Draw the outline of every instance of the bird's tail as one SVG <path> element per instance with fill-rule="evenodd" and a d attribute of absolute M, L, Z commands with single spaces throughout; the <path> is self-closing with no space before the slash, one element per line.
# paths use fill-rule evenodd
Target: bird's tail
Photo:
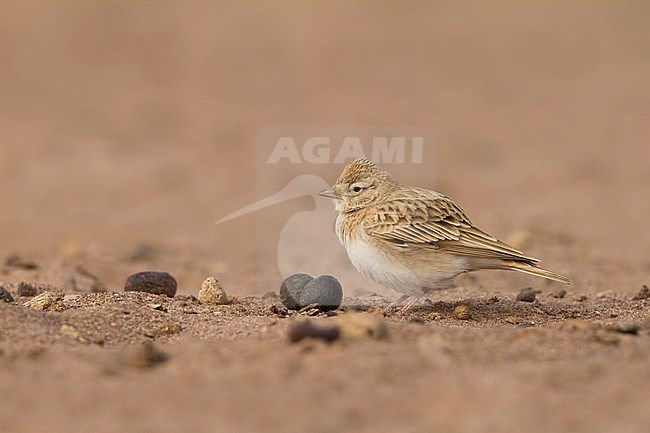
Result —
<path fill-rule="evenodd" d="M 505 269 L 512 270 L 528 274 L 545 278 L 551 280 L 571 285 L 572 284 L 571 280 L 567 277 L 561 275 L 533 265 L 523 262 L 511 261 L 507 261 L 503 264 Z"/>

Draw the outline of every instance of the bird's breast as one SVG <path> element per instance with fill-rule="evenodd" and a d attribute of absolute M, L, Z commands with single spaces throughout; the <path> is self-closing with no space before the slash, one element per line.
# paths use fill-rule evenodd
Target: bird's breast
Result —
<path fill-rule="evenodd" d="M 359 236 L 356 232 L 360 229 L 363 230 L 361 224 L 357 223 L 352 215 L 343 213 L 339 213 L 337 217 L 335 227 L 336 233 L 342 245 L 343 245 L 347 248 L 351 241 L 352 242 L 354 237 Z"/>

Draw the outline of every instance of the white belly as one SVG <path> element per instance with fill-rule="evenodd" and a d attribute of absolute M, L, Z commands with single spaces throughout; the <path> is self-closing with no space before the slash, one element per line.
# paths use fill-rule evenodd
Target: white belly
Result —
<path fill-rule="evenodd" d="M 378 253 L 376 249 L 364 242 L 352 242 L 347 249 L 349 258 L 357 270 L 362 274 L 380 284 L 404 294 L 411 296 L 416 296 L 433 289 L 441 289 L 446 288 L 450 281 L 463 270 L 461 265 L 443 273 L 434 269 L 424 270 L 415 270 L 402 263 L 391 260 L 384 255 Z"/>

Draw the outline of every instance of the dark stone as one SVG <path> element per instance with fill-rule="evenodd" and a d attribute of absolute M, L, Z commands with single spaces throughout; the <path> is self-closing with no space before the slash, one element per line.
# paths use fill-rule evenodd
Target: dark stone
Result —
<path fill-rule="evenodd" d="M 0 300 L 4 301 L 5 302 L 10 303 L 14 302 L 14 298 L 13 297 L 4 287 L 0 287 Z"/>
<path fill-rule="evenodd" d="M 314 279 L 309 275 L 300 273 L 298 274 L 294 274 L 286 278 L 282 283 L 280 290 L 280 297 L 284 305 L 288 308 L 294 310 L 300 310 L 299 301 L 300 295 L 305 285 Z"/>
<path fill-rule="evenodd" d="M 535 292 L 530 289 L 524 289 L 519 293 L 517 294 L 516 299 L 517 301 L 526 302 L 534 302 L 536 297 L 536 296 Z"/>
<path fill-rule="evenodd" d="M 343 294 L 341 285 L 335 277 L 328 275 L 322 275 L 308 282 L 303 288 L 300 294 L 298 303 L 301 308 L 315 303 L 320 309 L 324 311 L 337 309 L 341 305 Z"/>
<path fill-rule="evenodd" d="M 137 291 L 160 295 L 166 295 L 171 298 L 175 295 L 177 288 L 177 283 L 173 276 L 166 272 L 158 272 L 146 271 L 131 275 L 126 281 L 124 291 Z"/>

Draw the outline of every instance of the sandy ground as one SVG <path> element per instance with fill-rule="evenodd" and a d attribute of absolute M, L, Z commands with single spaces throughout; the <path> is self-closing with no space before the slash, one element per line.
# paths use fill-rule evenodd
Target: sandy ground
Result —
<path fill-rule="evenodd" d="M 638 294 L 650 281 L 650 241 L 647 229 L 650 147 L 650 58 L 648 54 L 650 7 L 644 2 L 489 2 L 273 4 L 144 2 L 4 1 L 0 5 L 0 260 L 0 283 L 16 300 L 0 305 L 0 432 L 47 432 L 272 431 L 283 432 L 649 432 L 650 349 L 649 300 Z M 500 271 L 458 277 L 456 289 L 437 293 L 427 303 L 404 314 L 388 306 L 397 295 L 355 276 L 333 239 L 329 214 L 307 214 L 321 205 L 309 197 L 296 197 L 223 224 L 214 222 L 280 188 L 295 175 L 315 173 L 329 183 L 336 179 L 342 164 L 288 166 L 277 177 L 262 164 L 269 150 L 259 142 L 262 127 L 430 127 L 436 143 L 426 148 L 425 164 L 389 167 L 404 183 L 438 189 L 460 202 L 478 226 L 540 258 L 544 266 L 574 279 L 563 298 L 555 297 L 560 285 Z M 278 243 L 285 223 L 299 211 L 304 218 L 293 227 L 307 230 L 302 256 L 328 262 L 327 271 L 341 279 L 346 297 L 343 308 L 332 314 L 285 313 L 276 294 L 280 284 Z M 320 326 L 341 326 L 349 316 L 376 330 L 329 343 L 309 338 L 292 344 L 288 330 L 303 319 Z M 142 270 L 163 270 L 175 276 L 180 288 L 175 299 L 122 291 L 128 276 Z M 33 284 L 37 291 L 63 290 L 60 311 L 38 311 L 22 305 L 34 296 L 21 296 L 20 283 Z M 202 280 L 215 275 L 234 299 L 231 305 L 209 306 L 195 301 Z M 537 293 L 535 303 L 516 302 L 517 292 L 531 286 Z M 469 320 L 459 320 L 452 314 L 457 304 L 469 307 Z"/>

